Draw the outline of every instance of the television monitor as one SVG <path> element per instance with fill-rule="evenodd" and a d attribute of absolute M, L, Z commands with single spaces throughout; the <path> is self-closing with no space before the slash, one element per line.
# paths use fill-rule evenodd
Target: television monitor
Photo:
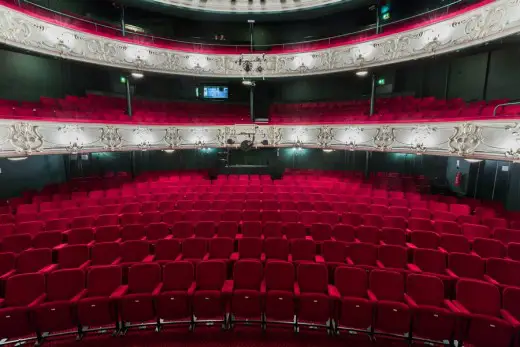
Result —
<path fill-rule="evenodd" d="M 226 86 L 204 86 L 203 89 L 203 98 L 208 99 L 228 99 L 228 87 Z"/>

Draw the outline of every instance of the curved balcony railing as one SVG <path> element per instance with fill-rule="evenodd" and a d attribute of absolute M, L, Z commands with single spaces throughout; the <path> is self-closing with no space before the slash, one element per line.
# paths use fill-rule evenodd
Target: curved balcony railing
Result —
<path fill-rule="evenodd" d="M 137 44 L 154 46 L 169 49 L 189 52 L 223 54 L 258 53 L 292 53 L 305 52 L 367 41 L 378 36 L 384 36 L 430 24 L 456 16 L 462 13 L 496 0 L 483 0 L 471 5 L 465 5 L 462 0 L 456 0 L 438 8 L 405 18 L 386 23 L 381 23 L 380 27 L 382 32 L 377 35 L 375 25 L 361 30 L 331 37 L 305 41 L 263 45 L 256 45 L 197 42 L 192 42 L 157 36 L 133 31 L 127 27 L 123 31 L 121 26 L 113 26 L 53 10 L 25 0 L 0 0 L 0 4 L 17 9 L 55 24 L 99 35 L 111 37 L 117 37 Z"/>

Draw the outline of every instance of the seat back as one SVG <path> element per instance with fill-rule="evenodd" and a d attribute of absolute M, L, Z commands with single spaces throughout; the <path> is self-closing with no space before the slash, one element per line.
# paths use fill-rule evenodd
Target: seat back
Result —
<path fill-rule="evenodd" d="M 486 273 L 495 280 L 502 284 L 512 286 L 516 286 L 520 287 L 520 276 L 517 275 L 520 273 L 520 262 L 518 261 L 509 260 L 505 259 L 489 258 L 486 262 Z"/>
<path fill-rule="evenodd" d="M 466 278 L 481 279 L 483 278 L 485 271 L 485 263 L 483 259 L 478 256 L 472 254 L 456 253 L 450 253 L 448 257 L 448 268 L 456 274 L 457 276 Z"/>
<path fill-rule="evenodd" d="M 443 252 L 435 250 L 429 249 L 415 249 L 413 257 L 414 258 L 414 262 L 422 271 L 427 272 L 439 274 L 444 274 L 446 267 L 446 256 Z"/>
<path fill-rule="evenodd" d="M 281 238 L 267 238 L 264 242 L 264 248 L 265 256 L 267 260 L 275 259 L 287 261 L 289 253 L 289 241 L 280 237 Z"/>
<path fill-rule="evenodd" d="M 381 241 L 388 245 L 394 245 L 405 246 L 406 242 L 406 233 L 404 229 L 397 228 L 393 227 L 383 227 L 381 230 L 380 234 L 381 238 Z"/>
<path fill-rule="evenodd" d="M 459 224 L 453 221 L 444 221 L 440 220 L 435 222 L 435 232 L 436 232 L 441 235 L 444 234 L 460 234 L 461 232 Z"/>
<path fill-rule="evenodd" d="M 293 291 L 294 282 L 295 278 L 295 273 L 293 264 L 285 261 L 272 260 L 266 263 L 265 268 L 265 276 L 266 290 L 274 290 Z"/>
<path fill-rule="evenodd" d="M 440 241 L 439 246 L 445 250 L 450 253 L 452 252 L 463 253 L 470 253 L 470 244 L 466 237 L 459 235 L 448 234 L 444 234 L 440 236 Z"/>
<path fill-rule="evenodd" d="M 121 252 L 122 262 L 139 262 L 149 255 L 150 247 L 148 241 L 136 240 L 126 241 L 121 243 Z"/>
<path fill-rule="evenodd" d="M 262 222 L 258 221 L 244 221 L 241 228 L 242 233 L 244 237 L 261 237 L 262 233 Z"/>
<path fill-rule="evenodd" d="M 83 264 L 89 260 L 89 249 L 87 245 L 67 245 L 58 250 L 58 263 L 61 269 L 67 269 L 80 267 Z"/>
<path fill-rule="evenodd" d="M 191 237 L 194 233 L 194 226 L 192 222 L 184 221 L 180 221 L 182 222 L 177 222 L 173 224 L 172 230 L 172 234 L 174 238 L 182 239 L 186 239 Z"/>
<path fill-rule="evenodd" d="M 130 266 L 128 272 L 128 289 L 129 293 L 151 293 L 157 286 L 161 280 L 161 268 L 159 264 L 155 263 L 140 263 Z"/>
<path fill-rule="evenodd" d="M 145 231 L 147 240 L 151 241 L 155 241 L 161 239 L 163 239 L 168 236 L 169 232 L 169 229 L 167 224 L 162 222 L 158 222 L 156 223 L 151 223 L 146 226 L 146 230 Z"/>
<path fill-rule="evenodd" d="M 12 270 L 14 270 L 16 265 L 16 257 L 15 253 L 9 252 L 2 252 L 4 253 L 0 253 L 0 276 L 1 276 Z"/>
<path fill-rule="evenodd" d="M 318 241 L 330 240 L 332 236 L 332 230 L 331 225 L 322 223 L 315 223 L 311 225 L 310 229 L 310 233 L 314 241 Z"/>
<path fill-rule="evenodd" d="M 87 274 L 87 293 L 89 297 L 104 296 L 110 296 L 122 283 L 122 268 L 118 266 L 97 266 L 90 268 Z"/>
<path fill-rule="evenodd" d="M 370 272 L 369 279 L 369 289 L 374 293 L 378 300 L 385 300 L 402 302 L 404 298 L 404 278 L 400 273 L 392 271 L 384 270 L 374 270 Z"/>
<path fill-rule="evenodd" d="M 183 258 L 192 259 L 202 259 L 205 255 L 207 251 L 207 242 L 205 239 L 197 238 L 189 238 L 182 241 L 182 250 Z"/>
<path fill-rule="evenodd" d="M 506 256 L 506 248 L 504 244 L 498 240 L 481 238 L 474 238 L 472 248 L 474 252 L 483 258 L 502 258 Z"/>
<path fill-rule="evenodd" d="M 210 260 L 208 261 L 204 261 L 198 264 L 196 274 L 196 282 L 198 290 L 221 290 L 224 283 L 226 279 L 227 275 L 226 263 L 222 261 L 216 260 Z"/>
<path fill-rule="evenodd" d="M 45 293 L 46 288 L 45 283 L 45 277 L 43 274 L 35 273 L 30 273 L 28 274 L 19 274 L 8 278 L 7 281 L 5 291 L 5 306 L 10 307 L 15 307 L 26 306 L 28 305 L 40 296 Z"/>
<path fill-rule="evenodd" d="M 67 237 L 67 242 L 69 245 L 82 244 L 87 244 L 94 240 L 94 229 L 90 227 L 81 227 L 83 228 L 78 228 L 72 229 L 68 232 Z"/>
<path fill-rule="evenodd" d="M 63 269 L 54 271 L 48 274 L 47 279 L 47 296 L 46 301 L 52 301 L 69 300 L 81 292 L 85 287 L 85 274 L 83 270 L 79 269 Z"/>
<path fill-rule="evenodd" d="M 440 240 L 438 234 L 434 232 L 430 231 L 411 231 L 410 234 L 411 243 L 413 243 L 416 247 L 421 248 L 435 249 L 438 248 Z"/>
<path fill-rule="evenodd" d="M 406 282 L 407 294 L 419 305 L 442 307 L 444 300 L 444 284 L 439 278 L 432 276 L 420 274 L 411 274 L 407 276 Z"/>
<path fill-rule="evenodd" d="M 260 290 L 260 286 L 263 278 L 263 267 L 262 263 L 258 260 L 251 260 L 247 259 L 245 260 L 240 260 L 235 263 L 233 271 L 234 289 L 239 289 Z"/>
<path fill-rule="evenodd" d="M 499 289 L 493 285 L 489 283 L 481 281 L 466 279 L 460 279 L 456 285 L 456 300 L 458 301 L 467 309 L 472 313 L 492 316 L 497 317 L 501 308 L 500 295 Z"/>
<path fill-rule="evenodd" d="M 95 237 L 96 242 L 113 242 L 119 239 L 121 235 L 120 226 L 116 225 L 110 225 L 108 226 L 104 226 L 98 227 L 96 228 Z"/>
<path fill-rule="evenodd" d="M 260 258 L 263 250 L 263 243 L 261 237 L 245 237 L 240 239 L 238 243 L 238 249 L 239 255 L 241 259 L 246 258 L 255 259 Z"/>
<path fill-rule="evenodd" d="M 433 225 L 430 219 L 420 218 L 416 218 L 412 217 L 408 219 L 408 228 L 413 231 L 419 230 L 420 231 L 433 231 Z"/>
<path fill-rule="evenodd" d="M 290 246 L 292 258 L 293 261 L 314 261 L 316 253 L 316 247 L 315 243 L 311 240 L 303 239 L 295 239 L 291 241 Z"/>
<path fill-rule="evenodd" d="M 145 231 L 145 226 L 141 224 L 131 224 L 127 225 L 124 225 L 121 230 L 121 239 L 124 241 L 136 240 L 140 240 L 144 238 L 146 236 Z"/>
<path fill-rule="evenodd" d="M 518 288 L 509 287 L 504 289 L 503 294 L 503 308 L 511 314 L 518 320 L 520 319 L 520 289 Z"/>
<path fill-rule="evenodd" d="M 43 248 L 41 249 L 29 249 L 22 252 L 18 255 L 16 269 L 18 273 L 28 273 L 37 272 L 47 266 L 52 264 L 52 250 Z"/>
<path fill-rule="evenodd" d="M 407 260 L 407 249 L 404 247 L 396 245 L 381 245 L 378 249 L 378 260 L 387 268 L 403 269 L 406 268 Z"/>
<path fill-rule="evenodd" d="M 367 297 L 368 283 L 368 276 L 366 271 L 362 269 L 358 268 L 350 267 L 337 267 L 334 275 L 335 279 L 334 281 L 335 285 L 342 296 L 351 297 L 358 297 L 365 298 Z"/>
<path fill-rule="evenodd" d="M 491 238 L 491 229 L 488 227 L 483 225 L 471 224 L 463 224 L 462 227 L 462 234 L 467 237 L 470 241 L 474 240 L 476 238 Z"/>
<path fill-rule="evenodd" d="M 297 280 L 301 293 L 327 293 L 328 283 L 328 272 L 327 268 L 324 264 L 310 263 L 303 263 L 298 266 L 297 271 Z"/>
<path fill-rule="evenodd" d="M 377 246 L 372 244 L 364 243 L 353 243 L 348 246 L 347 251 L 348 257 L 352 260 L 355 265 L 362 265 L 375 266 L 377 259 Z"/>
<path fill-rule="evenodd" d="M 220 238 L 214 238 L 209 240 L 209 244 L 208 248 L 209 258 L 212 259 L 229 259 L 234 250 L 234 240 L 230 238 L 218 237 Z"/>
<path fill-rule="evenodd" d="M 93 245 L 91 252 L 91 265 L 95 266 L 100 265 L 109 265 L 113 263 L 116 259 L 120 257 L 121 253 L 120 248 L 120 244 L 116 242 L 100 242 Z"/>
<path fill-rule="evenodd" d="M 195 280 L 194 267 L 192 263 L 185 261 L 180 261 L 176 262 L 167 263 L 163 268 L 163 284 L 162 291 L 185 291 L 189 289 L 192 284 Z"/>
<path fill-rule="evenodd" d="M 354 242 L 356 239 L 356 230 L 354 226 L 342 224 L 338 224 L 333 227 L 332 231 L 332 235 L 337 241 L 350 242 Z"/>
<path fill-rule="evenodd" d="M 339 241 L 332 241 L 324 241 L 322 247 L 322 255 L 326 262 L 345 263 L 347 253 L 346 252 L 346 243 Z"/>

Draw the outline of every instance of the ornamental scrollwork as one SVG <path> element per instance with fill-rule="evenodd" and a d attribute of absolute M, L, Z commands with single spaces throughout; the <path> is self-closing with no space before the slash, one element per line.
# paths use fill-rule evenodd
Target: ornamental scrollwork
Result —
<path fill-rule="evenodd" d="M 270 145 L 276 146 L 279 145 L 283 138 L 283 136 L 282 129 L 278 127 L 270 126 L 267 131 L 267 137 Z"/>
<path fill-rule="evenodd" d="M 345 132 L 343 141 L 345 145 L 349 150 L 353 151 L 359 143 L 363 129 L 358 127 L 350 127 L 350 126 L 345 128 Z"/>
<path fill-rule="evenodd" d="M 427 141 L 430 137 L 437 129 L 431 127 L 427 125 L 421 125 L 412 129 L 412 135 L 411 148 L 418 153 L 424 153 L 426 150 L 425 141 Z"/>
<path fill-rule="evenodd" d="M 152 133 L 151 129 L 139 127 L 133 131 L 135 137 L 136 137 L 140 140 L 138 141 L 137 146 L 140 150 L 144 151 L 148 150 L 151 146 L 152 145 L 151 143 Z"/>
<path fill-rule="evenodd" d="M 164 137 L 164 141 L 168 144 L 171 149 L 174 149 L 180 146 L 182 141 L 181 133 L 179 128 L 173 127 L 171 127 L 166 129 L 166 133 Z"/>
<path fill-rule="evenodd" d="M 39 127 L 32 125 L 29 123 L 22 122 L 11 125 L 9 129 L 8 139 L 11 145 L 15 148 L 16 152 L 20 153 L 24 153 L 28 155 L 32 154 L 33 151 L 39 152 L 43 149 L 44 141 L 42 137 L 39 132 Z"/>
<path fill-rule="evenodd" d="M 482 133 L 482 129 L 478 126 L 474 124 L 468 123 L 463 123 L 461 126 L 455 127 L 454 133 L 449 139 L 448 145 L 449 147 L 449 152 L 457 154 L 463 156 L 472 154 L 480 144 L 483 140 Z"/>
<path fill-rule="evenodd" d="M 103 149 L 113 151 L 122 147 L 122 141 L 123 143 L 122 137 L 119 133 L 119 129 L 112 126 L 105 126 L 101 131 L 100 141 L 103 145 Z"/>
<path fill-rule="evenodd" d="M 224 127 L 224 129 L 218 129 L 217 134 L 217 140 L 218 144 L 225 147 L 234 144 L 236 141 L 236 131 L 234 128 L 228 127 Z"/>
<path fill-rule="evenodd" d="M 84 146 L 83 134 L 84 130 L 83 128 L 76 125 L 66 125 L 57 129 L 64 138 L 66 145 L 66 149 L 68 153 L 75 154 L 81 152 Z"/>
<path fill-rule="evenodd" d="M 318 145 L 323 148 L 328 148 L 331 143 L 334 139 L 334 135 L 335 135 L 334 129 L 326 126 L 319 128 L 318 133 L 316 139 Z"/>
<path fill-rule="evenodd" d="M 383 126 L 378 129 L 373 141 L 376 148 L 381 151 L 385 151 L 391 149 L 392 146 L 395 141 L 395 139 L 394 128 L 392 128 L 388 126 Z"/>
<path fill-rule="evenodd" d="M 514 137 L 515 145 L 510 147 L 506 149 L 505 156 L 512 159 L 516 161 L 520 159 L 520 123 L 513 123 L 515 124 L 511 126 L 509 125 L 505 127 L 506 131 L 510 132 Z"/>

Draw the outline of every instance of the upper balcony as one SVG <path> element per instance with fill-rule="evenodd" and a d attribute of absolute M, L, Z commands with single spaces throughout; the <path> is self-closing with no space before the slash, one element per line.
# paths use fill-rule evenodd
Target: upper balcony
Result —
<path fill-rule="evenodd" d="M 9 20 L 5 22 L 5 32 L 14 34 L 4 35 L 4 43 L 32 51 L 76 60 L 128 69 L 163 73 L 219 77 L 260 78 L 308 75 L 360 69 L 417 59 L 442 53 L 455 51 L 501 38 L 520 31 L 520 7 L 519 3 L 503 0 L 493 1 L 487 0 L 431 19 L 431 14 L 388 25 L 381 34 L 375 35 L 373 30 L 349 34 L 317 41 L 272 45 L 267 47 L 249 46 L 184 42 L 129 32 L 123 37 L 120 28 L 109 27 L 93 22 L 49 11 L 40 7 L 26 6 L 22 8 L 4 3 L 1 10 Z"/>

